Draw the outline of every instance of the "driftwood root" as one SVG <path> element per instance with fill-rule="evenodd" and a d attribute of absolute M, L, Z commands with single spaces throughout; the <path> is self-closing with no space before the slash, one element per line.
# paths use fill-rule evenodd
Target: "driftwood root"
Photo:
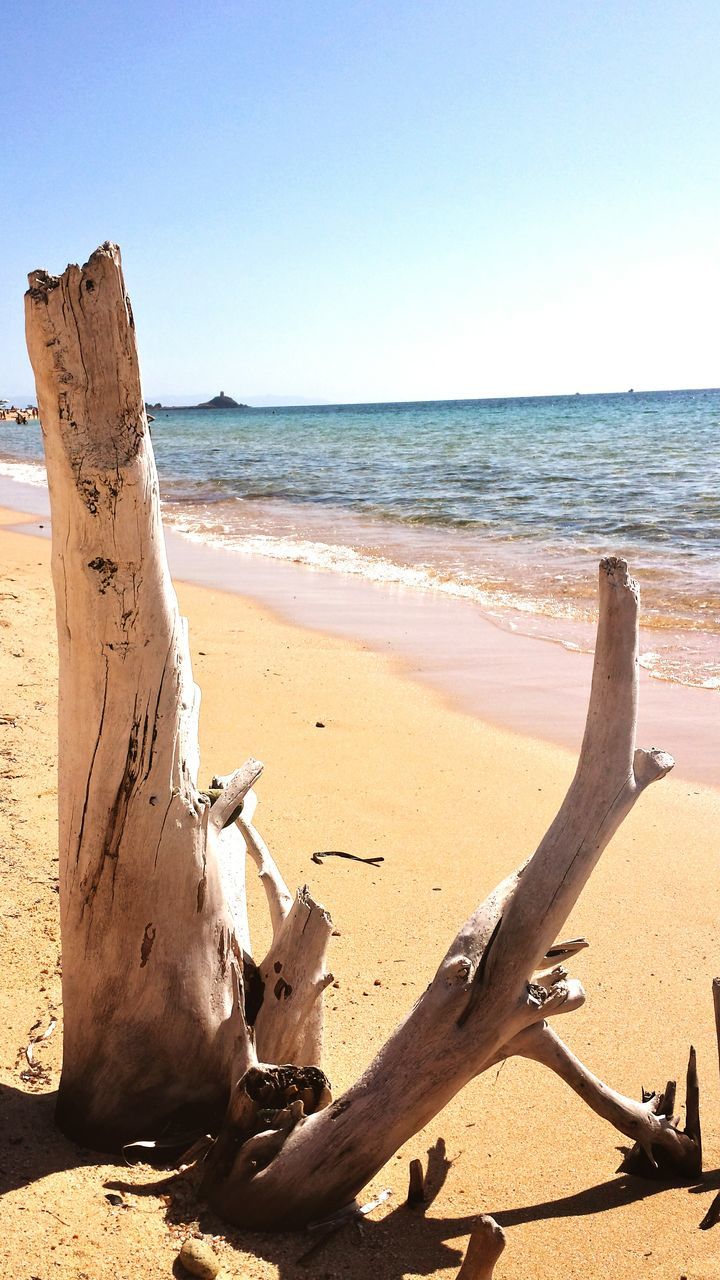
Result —
<path fill-rule="evenodd" d="M 206 1157 L 202 1191 L 203 1195 L 210 1196 L 214 1187 L 240 1166 L 246 1178 L 266 1167 L 283 1146 L 288 1135 L 299 1122 L 328 1106 L 332 1100 L 330 1082 L 318 1067 L 288 1065 L 250 1068 L 235 1086 L 224 1125 L 220 1135 Z"/>
<path fill-rule="evenodd" d="M 702 1174 L 702 1143 L 699 1108 L 699 1088 L 695 1048 L 691 1045 L 686 1078 L 686 1121 L 684 1130 L 680 1130 L 678 1118 L 674 1116 L 676 1093 L 676 1081 L 669 1081 L 661 1093 L 643 1091 L 643 1102 L 662 1124 L 664 1130 L 675 1136 L 677 1140 L 656 1142 L 651 1138 L 636 1142 L 624 1155 L 619 1171 L 653 1179 L 695 1182 Z"/>

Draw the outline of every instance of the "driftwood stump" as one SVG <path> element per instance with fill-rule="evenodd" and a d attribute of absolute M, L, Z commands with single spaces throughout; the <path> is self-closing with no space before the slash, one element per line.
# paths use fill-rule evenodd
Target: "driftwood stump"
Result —
<path fill-rule="evenodd" d="M 553 1032 L 549 1021 L 582 1005 L 585 992 L 564 965 L 584 942 L 557 943 L 567 918 L 608 841 L 647 786 L 665 775 L 674 763 L 662 750 L 636 750 L 638 590 L 621 559 L 600 563 L 598 636 L 588 718 L 577 771 L 561 810 L 533 856 L 503 881 L 462 925 L 426 991 L 354 1085 L 333 1102 L 321 1069 L 323 988 L 330 919 L 305 888 L 291 896 L 253 821 L 255 781 L 262 767 L 252 760 L 208 793 L 198 784 L 198 692 L 193 682 L 186 635 L 167 567 L 158 500 L 158 485 L 141 390 L 133 319 L 116 247 L 108 244 L 58 278 L 34 271 L 26 299 L 28 345 L 36 379 L 52 504 L 53 564 L 60 657 L 60 894 L 63 958 L 64 1050 L 57 1118 L 65 1132 L 90 1146 L 112 1150 L 131 1140 L 178 1132 L 190 1138 L 209 1127 L 217 1137 L 204 1163 L 204 1195 L 229 1221 L 257 1228 L 295 1227 L 323 1217 L 349 1202 L 403 1143 L 422 1127 L 472 1078 L 513 1053 L 534 1059 L 566 1080 L 591 1107 L 642 1148 L 651 1168 L 660 1153 L 683 1176 L 699 1169 L 699 1131 L 681 1133 L 668 1107 L 623 1098 L 592 1075 Z M 243 844 L 259 867 L 268 898 L 274 939 L 267 957 L 252 959 L 243 880 Z"/>
<path fill-rule="evenodd" d="M 491 1216 L 482 1215 L 470 1237 L 465 1258 L 456 1280 L 492 1280 L 496 1264 L 505 1248 L 506 1240 L 504 1232 Z"/>

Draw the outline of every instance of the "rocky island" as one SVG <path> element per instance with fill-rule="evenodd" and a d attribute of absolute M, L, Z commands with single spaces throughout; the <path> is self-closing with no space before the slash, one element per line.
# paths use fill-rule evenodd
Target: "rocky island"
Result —
<path fill-rule="evenodd" d="M 193 407 L 200 409 L 218 409 L 233 408 L 246 409 L 250 406 L 236 402 L 232 397 L 226 395 L 223 391 L 208 401 Z"/>
<path fill-rule="evenodd" d="M 145 403 L 146 410 L 163 410 L 182 411 L 202 409 L 232 409 L 249 410 L 251 406 L 237 402 L 222 391 L 220 393 L 208 401 L 196 405 L 186 406 L 165 406 L 158 402 L 154 404 Z"/>

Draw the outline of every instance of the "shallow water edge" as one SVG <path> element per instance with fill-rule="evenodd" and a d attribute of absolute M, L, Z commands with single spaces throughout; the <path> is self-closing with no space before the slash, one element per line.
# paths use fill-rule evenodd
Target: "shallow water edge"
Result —
<path fill-rule="evenodd" d="M 176 579 L 248 597 L 292 623 L 354 641 L 398 662 L 404 673 L 439 692 L 454 707 L 497 726 L 578 751 L 583 732 L 592 668 L 592 657 L 537 638 L 508 631 L 490 621 L 472 601 L 445 599 L 399 586 L 366 582 L 285 562 L 275 562 L 189 541 L 166 529 L 170 568 Z M 720 788 L 720 724 L 716 692 L 657 681 L 641 670 L 638 743 L 667 749 L 676 759 L 676 777 Z M 1 479 L 0 503 L 11 510 L 38 516 L 37 522 L 4 525 L 26 533 L 49 537 L 49 504 L 46 490 Z"/>

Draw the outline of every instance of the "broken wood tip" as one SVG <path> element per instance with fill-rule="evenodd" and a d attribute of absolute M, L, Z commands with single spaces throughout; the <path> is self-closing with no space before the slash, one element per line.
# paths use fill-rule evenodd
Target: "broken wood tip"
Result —
<path fill-rule="evenodd" d="M 506 1236 L 499 1224 L 490 1215 L 481 1215 L 469 1239 L 466 1255 L 456 1280 L 492 1280 L 495 1266 L 506 1245 Z"/>
<path fill-rule="evenodd" d="M 425 1177 L 423 1167 L 421 1160 L 416 1158 L 411 1161 L 409 1167 L 409 1184 L 406 1205 L 410 1208 L 415 1208 L 425 1204 L 426 1200 Z"/>

